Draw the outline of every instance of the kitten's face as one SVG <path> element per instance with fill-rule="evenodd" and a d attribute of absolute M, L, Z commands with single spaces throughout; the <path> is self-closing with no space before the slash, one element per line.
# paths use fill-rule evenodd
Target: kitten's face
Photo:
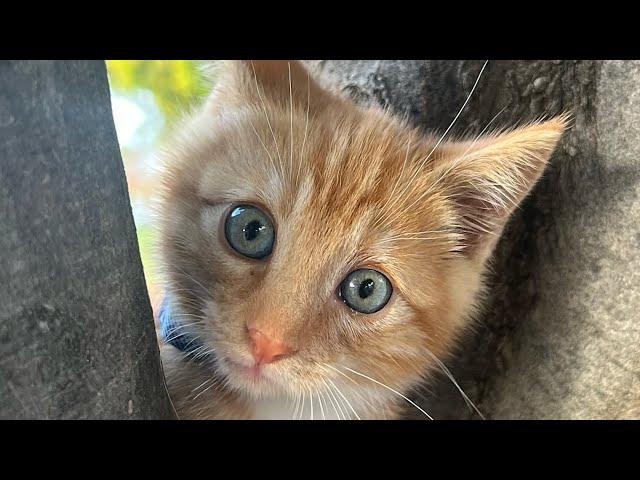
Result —
<path fill-rule="evenodd" d="M 413 384 L 434 365 L 433 355 L 443 359 L 468 321 L 481 288 L 483 268 L 510 213 L 537 180 L 565 125 L 562 119 L 473 142 L 443 143 L 434 149 L 438 138 L 427 138 L 380 111 L 363 109 L 320 89 L 296 62 L 233 62 L 220 72 L 216 89 L 203 109 L 189 122 L 168 157 L 161 217 L 162 255 L 169 285 L 189 327 L 205 346 L 215 351 L 219 372 L 232 388 L 254 397 L 282 394 L 294 397 L 304 392 L 328 392 L 332 383 L 349 392 L 351 403 L 360 396 L 371 402 L 392 394 L 375 380 L 399 391 Z M 256 355 L 256 340 L 267 340 Z M 261 358 L 266 348 L 274 355 Z"/>

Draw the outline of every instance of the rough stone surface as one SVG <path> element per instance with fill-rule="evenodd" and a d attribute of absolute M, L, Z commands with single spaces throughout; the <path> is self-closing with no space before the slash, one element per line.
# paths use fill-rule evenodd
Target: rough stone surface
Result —
<path fill-rule="evenodd" d="M 164 386 L 149 300 L 146 291 L 125 178 L 110 109 L 109 91 L 104 61 L 5 61 L 0 63 L 0 305 L 0 418 L 39 419 L 115 418 L 119 419 L 172 418 L 172 411 Z"/>
<path fill-rule="evenodd" d="M 490 61 L 474 95 L 451 132 L 455 135 L 477 133 L 504 108 L 492 125 L 507 126 L 572 109 L 576 124 L 561 142 L 542 181 L 511 220 L 497 249 L 490 281 L 492 291 L 484 314 L 455 357 L 446 362 L 463 388 L 488 418 L 640 418 L 640 195 L 640 61 Z M 462 105 L 484 62 L 480 61 L 308 61 L 313 71 L 361 102 L 375 101 L 427 129 L 445 130 Z M 436 418 L 475 418 L 443 374 L 415 397 Z"/>

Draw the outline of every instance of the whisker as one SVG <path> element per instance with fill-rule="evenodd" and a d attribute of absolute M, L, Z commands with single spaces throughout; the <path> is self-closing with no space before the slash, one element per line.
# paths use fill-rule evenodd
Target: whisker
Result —
<path fill-rule="evenodd" d="M 195 299 L 179 297 L 178 305 L 183 306 L 190 307 L 196 311 L 202 312 L 202 304 L 205 302 L 198 297 Z M 172 295 L 177 296 L 172 294 L 173 293 L 167 290 L 167 293 Z M 194 294 L 196 292 L 191 292 Z"/>
<path fill-rule="evenodd" d="M 486 60 L 481 69 L 472 88 L 465 101 L 452 121 L 441 137 L 439 139 L 429 153 L 426 158 L 419 162 L 419 163 L 414 169 L 414 173 L 411 177 L 398 197 L 398 199 L 402 198 L 417 176 L 422 170 L 424 166 L 429 159 L 447 135 L 458 119 L 471 98 L 489 61 Z M 391 209 L 388 213 L 383 215 L 380 219 L 375 222 L 379 224 L 389 219 L 389 215 L 393 215 L 396 211 Z M 413 202 L 411 206 L 415 205 L 426 194 L 422 194 Z M 397 202 L 394 202 L 391 206 L 395 206 Z M 433 189 L 429 188 L 427 193 Z"/>
<path fill-rule="evenodd" d="M 326 398 L 331 404 L 331 405 L 333 408 L 337 418 L 340 419 L 340 417 L 333 401 L 330 395 L 326 391 L 327 395 Z M 327 413 L 329 413 L 328 408 L 327 406 Z"/>
<path fill-rule="evenodd" d="M 425 197 L 424 196 L 432 191 L 434 187 L 438 185 L 453 169 L 462 162 L 468 153 L 478 140 L 492 123 L 507 107 L 505 106 L 494 116 L 477 136 L 471 144 L 463 154 L 459 157 L 454 160 L 449 166 L 438 178 L 427 191 L 420 195 L 414 202 L 411 206 L 412 206 L 418 201 Z"/>
<path fill-rule="evenodd" d="M 215 377 L 211 377 L 207 379 L 199 385 L 191 390 L 191 394 L 192 393 L 199 389 L 208 383 L 212 381 Z"/>
<path fill-rule="evenodd" d="M 402 240 L 407 240 L 436 241 L 445 239 L 449 238 L 449 235 L 444 236 L 428 236 L 424 237 L 418 236 L 399 236 L 385 239 L 376 243 L 380 244 L 378 245 L 383 245 L 387 243 L 390 243 Z"/>
<path fill-rule="evenodd" d="M 194 401 L 200 396 L 216 385 L 217 385 L 217 382 L 214 381 L 211 385 L 201 392 L 194 397 L 193 400 Z"/>
<path fill-rule="evenodd" d="M 325 380 L 323 380 L 323 382 L 327 388 L 327 392 L 328 394 L 335 411 L 338 418 L 339 419 L 344 419 L 346 418 L 336 398 L 328 384 L 327 384 Z M 343 418 L 339 418 L 341 413 Z M 337 413 L 339 409 L 340 413 Z M 335 399 L 335 404 L 334 402 Z M 336 408 L 337 405 L 337 410 Z"/>
<path fill-rule="evenodd" d="M 163 340 L 167 343 L 169 343 L 175 340 L 181 336 L 182 336 L 182 333 L 178 333 L 174 334 L 175 330 L 174 331 L 172 328 L 171 333 L 166 339 Z"/>
<path fill-rule="evenodd" d="M 469 407 L 471 408 L 484 420 L 486 419 L 476 406 L 470 399 L 455 379 L 450 371 L 439 358 L 428 349 L 426 349 L 427 352 L 431 357 L 439 366 L 445 374 L 451 381 L 458 390 Z"/>
<path fill-rule="evenodd" d="M 304 136 L 303 141 L 301 146 L 300 157 L 298 165 L 298 172 L 297 176 L 298 182 L 300 177 L 303 158 L 305 152 L 305 148 L 307 137 L 307 133 L 309 121 L 310 94 L 310 77 L 307 71 L 307 104 L 305 125 Z"/>
<path fill-rule="evenodd" d="M 292 63 L 288 62 L 288 73 L 289 85 L 290 107 L 290 180 L 293 184 L 293 142 L 294 144 L 293 135 L 293 101 L 292 92 L 291 69 L 291 64 Z"/>
<path fill-rule="evenodd" d="M 175 264 L 171 266 L 178 269 L 178 271 L 177 271 L 172 272 L 181 275 L 189 280 L 193 282 L 198 286 L 203 289 L 204 293 L 206 294 L 208 298 L 212 298 L 207 288 L 195 278 L 191 275 L 187 273 L 184 269 Z"/>
<path fill-rule="evenodd" d="M 291 410 L 294 405 L 294 398 L 291 394 L 289 397 L 288 395 L 288 400 L 287 407 Z"/>
<path fill-rule="evenodd" d="M 449 126 L 432 149 L 429 154 L 420 164 L 419 168 L 422 168 L 427 161 L 443 140 L 456 122 L 459 117 L 471 98 L 474 92 L 489 61 L 490 60 L 486 60 L 481 69 L 471 90 L 462 106 L 453 120 Z"/>
<path fill-rule="evenodd" d="M 300 393 L 296 393 L 294 406 L 295 406 L 292 416 L 292 420 L 296 418 L 297 416 L 298 409 L 299 407 Z"/>
<path fill-rule="evenodd" d="M 318 391 L 318 397 L 319 405 L 323 421 L 324 420 L 326 420 L 326 418 L 323 405 L 323 396 L 321 391 Z"/>
<path fill-rule="evenodd" d="M 252 121 L 249 118 L 249 122 L 255 134 L 259 140 L 268 157 L 273 168 L 277 174 L 278 170 L 275 162 L 262 138 L 257 131 Z"/>
<path fill-rule="evenodd" d="M 387 208 L 396 204 L 397 199 L 393 196 L 398 186 L 406 168 L 409 152 L 411 144 L 411 138 L 407 143 L 407 148 L 403 164 L 400 172 L 397 178 L 393 188 L 386 203 L 380 210 L 383 211 Z"/>
<path fill-rule="evenodd" d="M 418 409 L 421 412 L 428 418 L 433 421 L 433 419 L 430 415 L 414 402 L 403 394 L 392 388 L 362 373 L 356 371 L 348 367 L 344 366 L 342 367 L 353 373 L 371 381 L 394 393 L 402 398 Z M 327 366 L 333 369 L 335 367 L 325 364 Z"/>
<path fill-rule="evenodd" d="M 253 61 L 251 61 L 251 65 L 253 70 L 254 75 L 254 79 L 257 93 L 261 102 L 266 119 L 273 138 L 279 160 L 282 168 L 282 159 L 279 152 L 278 143 L 269 119 L 267 112 L 266 105 L 262 96 L 260 90 L 257 79 L 257 75 Z"/>
<path fill-rule="evenodd" d="M 334 387 L 336 391 L 344 400 L 357 419 L 358 420 L 360 420 L 360 418 L 354 409 L 349 401 L 331 379 L 328 379 L 329 383 Z"/>
<path fill-rule="evenodd" d="M 300 412 L 299 418 L 297 419 L 301 420 L 304 414 L 306 403 L 306 392 L 303 391 L 302 396 L 303 394 L 302 401 L 302 406 Z"/>
<path fill-rule="evenodd" d="M 190 357 L 194 360 L 199 360 L 206 357 L 211 354 L 215 354 L 215 350 L 212 348 L 208 349 L 204 348 L 206 346 L 202 346 L 202 347 L 195 348 L 195 349 L 187 354 L 187 357 Z"/>

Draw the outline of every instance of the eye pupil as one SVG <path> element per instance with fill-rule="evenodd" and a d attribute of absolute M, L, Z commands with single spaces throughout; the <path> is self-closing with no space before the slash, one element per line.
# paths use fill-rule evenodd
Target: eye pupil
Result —
<path fill-rule="evenodd" d="M 249 241 L 255 240 L 261 232 L 265 228 L 258 220 L 254 220 L 249 222 L 243 230 L 245 239 Z"/>
<path fill-rule="evenodd" d="M 366 279 L 360 284 L 358 292 L 360 297 L 360 298 L 364 299 L 368 297 L 374 292 L 375 286 L 375 282 L 371 279 Z"/>

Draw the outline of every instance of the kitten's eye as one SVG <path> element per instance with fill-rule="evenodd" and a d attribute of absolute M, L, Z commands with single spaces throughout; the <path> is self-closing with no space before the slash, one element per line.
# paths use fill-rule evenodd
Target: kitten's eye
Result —
<path fill-rule="evenodd" d="M 262 259 L 271 254 L 275 238 L 275 230 L 273 224 L 268 215 L 258 208 L 251 205 L 239 205 L 234 207 L 228 215 L 225 221 L 225 236 L 230 246 L 239 253 L 250 258 L 257 259 Z"/>
<path fill-rule="evenodd" d="M 385 275 L 375 270 L 369 269 L 360 269 L 352 272 L 344 279 L 340 287 L 340 295 L 343 301 L 351 308 L 359 312 L 368 314 L 377 312 L 383 308 L 387 303 L 392 293 L 392 287 L 390 282 Z"/>

